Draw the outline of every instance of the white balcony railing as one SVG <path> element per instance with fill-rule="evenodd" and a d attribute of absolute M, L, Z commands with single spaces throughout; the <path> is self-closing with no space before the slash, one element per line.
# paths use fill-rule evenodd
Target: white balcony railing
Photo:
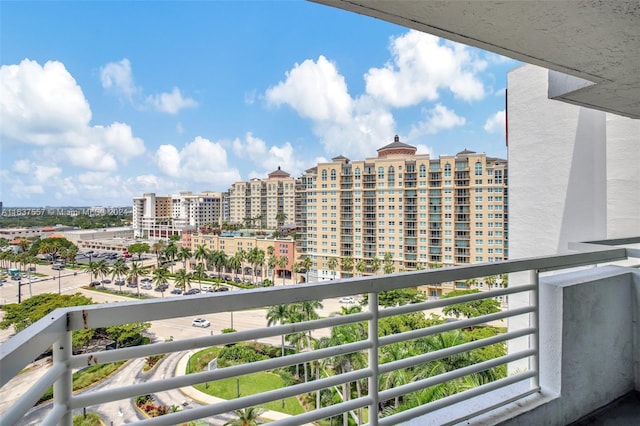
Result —
<path fill-rule="evenodd" d="M 538 330 L 538 278 L 540 273 L 627 259 L 626 248 L 610 248 L 602 250 L 507 261 L 496 263 L 317 283 L 214 294 L 196 297 L 185 297 L 83 306 L 57 310 L 5 342 L 0 349 L 0 385 L 4 386 L 26 366 L 49 348 L 53 347 L 53 363 L 46 374 L 2 416 L 2 424 L 15 424 L 27 413 L 50 386 L 54 385 L 54 404 L 41 423 L 71 425 L 72 413 L 82 408 L 246 374 L 331 358 L 337 355 L 360 352 L 368 355 L 367 365 L 362 368 L 267 392 L 199 407 L 141 421 L 140 424 L 173 425 L 361 380 L 367 380 L 369 391 L 361 397 L 274 421 L 278 425 L 299 425 L 368 407 L 368 423 L 372 425 L 391 425 L 438 410 L 466 399 L 519 382 L 527 384 L 523 392 L 487 407 L 478 407 L 477 415 L 539 391 Z M 72 372 L 91 364 L 112 362 L 245 341 L 257 340 L 305 331 L 324 329 L 359 322 L 368 323 L 368 337 L 360 341 L 227 368 L 119 387 L 115 389 L 90 391 L 75 396 L 72 392 Z M 368 303 L 360 313 L 197 338 L 185 339 L 81 355 L 72 355 L 71 332 L 76 330 L 242 310 L 362 294 L 368 294 Z M 529 304 L 474 318 L 444 323 L 436 326 L 379 337 L 378 319 L 437 308 L 461 302 L 517 294 L 529 295 Z M 378 306 L 378 294 L 383 291 L 446 282 L 451 282 L 530 270 L 530 284 L 497 289 L 450 299 L 436 300 L 385 309 Z M 387 345 L 499 320 L 525 316 L 527 325 L 495 336 L 382 364 L 379 360 L 379 349 Z M 505 378 L 399 413 L 384 417 L 379 412 L 379 402 L 388 400 L 458 378 L 519 360 L 529 366 Z M 522 350 L 494 359 L 380 391 L 378 386 L 380 375 L 515 339 L 529 341 Z"/>

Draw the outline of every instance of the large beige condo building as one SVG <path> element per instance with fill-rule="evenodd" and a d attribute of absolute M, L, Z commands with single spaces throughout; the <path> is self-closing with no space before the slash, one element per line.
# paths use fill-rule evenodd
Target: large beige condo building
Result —
<path fill-rule="evenodd" d="M 386 257 L 387 270 L 404 271 L 434 267 L 498 261 L 507 258 L 508 188 L 507 161 L 467 150 L 432 160 L 429 155 L 416 154 L 416 147 L 400 142 L 396 135 L 394 142 L 379 149 L 377 157 L 354 161 L 340 156 L 310 169 L 298 180 L 297 221 L 301 228 L 301 238 L 298 249 L 300 255 L 311 257 L 319 280 L 333 279 L 383 272 Z"/>
<path fill-rule="evenodd" d="M 196 230 L 200 227 L 218 224 L 220 220 L 222 209 L 222 194 L 218 192 L 208 192 L 194 194 L 190 192 L 182 192 L 177 195 L 158 196 L 154 193 L 145 193 L 142 197 L 133 197 L 133 226 L 136 237 L 167 238 L 172 235 L 180 235 L 186 230 Z"/>
<path fill-rule="evenodd" d="M 229 191 L 229 223 L 234 224 L 243 224 L 260 228 L 273 229 L 295 221 L 295 198 L 296 180 L 287 173 L 279 168 L 268 174 L 267 179 L 253 179 L 247 182 L 238 182 L 232 185 Z"/>

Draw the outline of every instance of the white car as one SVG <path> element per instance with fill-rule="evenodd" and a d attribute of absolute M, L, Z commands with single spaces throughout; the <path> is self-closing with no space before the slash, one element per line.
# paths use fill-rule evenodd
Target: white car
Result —
<path fill-rule="evenodd" d="M 203 318 L 195 318 L 192 322 L 192 326 L 196 327 L 200 327 L 205 328 L 210 326 L 211 325 L 209 321 Z"/>
<path fill-rule="evenodd" d="M 353 297 L 348 296 L 350 297 L 343 297 L 338 301 L 341 303 L 349 304 L 353 304 L 357 302 L 356 301 Z"/>
<path fill-rule="evenodd" d="M 151 290 L 152 288 L 152 287 L 151 283 L 146 282 L 141 285 L 141 289 L 147 290 Z"/>

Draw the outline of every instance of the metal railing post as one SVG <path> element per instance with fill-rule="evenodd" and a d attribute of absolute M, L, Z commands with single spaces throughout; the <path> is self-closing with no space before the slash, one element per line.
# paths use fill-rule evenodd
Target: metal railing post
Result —
<path fill-rule="evenodd" d="M 70 402 L 72 395 L 72 372 L 68 365 L 70 359 L 72 355 L 72 332 L 67 332 L 62 335 L 60 339 L 53 344 L 53 360 L 54 366 L 61 363 L 66 364 L 67 368 L 60 378 L 55 382 L 53 387 L 54 393 L 54 410 L 62 408 L 63 414 L 58 424 L 68 426 L 72 426 L 72 412 L 70 408 Z"/>
<path fill-rule="evenodd" d="M 379 374 L 379 350 L 378 327 L 378 293 L 372 292 L 368 294 L 368 308 L 372 316 L 368 324 L 368 339 L 371 344 L 368 355 L 368 363 L 372 373 L 368 380 L 369 397 L 371 398 L 371 403 L 369 407 L 369 413 L 368 418 L 370 426 L 378 426 L 379 394 L 378 384 Z"/>
<path fill-rule="evenodd" d="M 531 326 L 535 329 L 535 333 L 530 338 L 530 347 L 535 350 L 535 354 L 530 361 L 530 370 L 534 371 L 535 375 L 532 379 L 532 388 L 539 388 L 540 384 L 540 368 L 539 370 L 540 362 L 540 336 L 539 319 L 540 315 L 539 286 L 539 270 L 535 269 L 530 271 L 530 278 L 531 284 L 535 286 L 533 298 L 530 303 L 531 303 L 534 309 L 532 316 Z"/>

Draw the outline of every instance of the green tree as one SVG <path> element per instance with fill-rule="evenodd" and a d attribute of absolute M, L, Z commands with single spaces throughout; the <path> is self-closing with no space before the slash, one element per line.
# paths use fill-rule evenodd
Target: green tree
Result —
<path fill-rule="evenodd" d="M 281 256 L 277 261 L 277 265 L 280 270 L 282 273 L 283 285 L 285 285 L 286 272 L 286 268 L 288 264 L 288 258 L 285 256 Z"/>
<path fill-rule="evenodd" d="M 235 410 L 234 413 L 239 418 L 227 421 L 223 426 L 256 426 L 264 423 L 258 419 L 263 412 L 263 410 L 255 407 L 250 407 L 240 410 Z"/>
<path fill-rule="evenodd" d="M 124 343 L 131 341 L 136 341 L 140 339 L 142 332 L 151 326 L 151 323 L 145 322 L 140 322 L 138 323 L 134 323 L 112 326 L 106 327 L 105 331 L 108 337 L 116 342 L 116 348 L 119 348 Z"/>
<path fill-rule="evenodd" d="M 365 261 L 361 259 L 357 261 L 355 267 L 357 271 L 358 271 L 360 276 L 364 276 L 367 266 L 366 261 Z"/>
<path fill-rule="evenodd" d="M 301 266 L 305 271 L 306 278 L 305 279 L 306 283 L 310 282 L 309 281 L 308 273 L 310 269 L 313 265 L 313 262 L 309 256 L 305 256 L 302 260 L 301 262 Z"/>
<path fill-rule="evenodd" d="M 334 257 L 333 257 L 329 259 L 327 263 L 327 266 L 332 273 L 333 278 L 335 278 L 336 273 L 338 266 L 338 262 L 339 264 L 338 258 Z"/>
<path fill-rule="evenodd" d="M 487 298 L 450 305 L 443 308 L 442 311 L 444 315 L 452 315 L 458 318 L 462 316 L 469 318 L 481 316 L 493 313 L 500 312 L 500 303 L 492 298 Z M 480 293 L 476 288 L 471 290 L 456 290 L 441 296 L 441 299 L 449 298 L 471 294 Z"/>
<path fill-rule="evenodd" d="M 0 329 L 6 329 L 12 326 L 17 333 L 29 326 L 58 308 L 89 305 L 94 303 L 91 299 L 79 293 L 71 295 L 52 293 L 43 293 L 31 297 L 20 303 L 6 304 L 1 307 L 5 314 L 0 324 Z"/>
<path fill-rule="evenodd" d="M 82 268 L 83 271 L 89 274 L 90 282 L 93 280 L 97 279 L 100 274 L 100 267 L 98 263 L 99 262 L 91 262 L 89 263 L 84 265 Z"/>
<path fill-rule="evenodd" d="M 195 266 L 193 273 L 193 276 L 198 279 L 199 290 L 202 291 L 202 287 L 201 282 L 202 278 L 204 278 L 205 274 L 205 268 L 203 264 L 200 263 Z"/>
<path fill-rule="evenodd" d="M 393 259 L 393 256 L 391 252 L 386 252 L 384 256 L 384 262 L 383 266 L 384 274 L 391 274 L 395 271 L 395 267 Z"/>
<path fill-rule="evenodd" d="M 176 259 L 182 262 L 183 266 L 183 267 L 186 271 L 187 268 L 187 263 L 193 256 L 193 254 L 191 250 L 187 247 L 182 247 L 178 250 Z"/>
<path fill-rule="evenodd" d="M 372 260 L 371 258 L 371 269 L 373 274 L 376 275 L 380 269 L 382 263 L 380 259 L 376 257 L 375 256 Z"/>
<path fill-rule="evenodd" d="M 234 277 L 237 277 L 238 269 L 242 268 L 242 263 L 240 255 L 239 257 L 239 252 L 235 252 L 237 253 L 235 254 L 228 259 L 228 267 L 233 271 L 234 275 Z"/>
<path fill-rule="evenodd" d="M 185 269 L 179 269 L 175 275 L 174 279 L 175 283 L 175 287 L 180 289 L 184 291 L 191 288 L 191 274 L 187 273 Z"/>
<path fill-rule="evenodd" d="M 120 291 L 122 291 L 121 286 L 122 288 L 123 282 L 122 277 L 127 276 L 129 269 L 128 265 L 126 263 L 125 259 L 119 258 L 111 265 L 110 270 L 111 276 L 114 281 L 118 283 L 117 285 L 120 287 Z"/>
<path fill-rule="evenodd" d="M 134 261 L 133 263 L 132 261 L 127 274 L 127 280 L 131 281 L 136 283 L 137 293 L 138 297 L 140 294 L 139 277 L 148 275 L 150 268 L 149 266 L 144 266 Z"/>
<path fill-rule="evenodd" d="M 145 243 L 135 243 L 128 246 L 128 252 L 133 255 L 137 254 L 138 256 L 138 260 L 142 260 L 142 254 L 150 251 L 150 247 L 149 244 Z"/>
<path fill-rule="evenodd" d="M 275 305 L 268 308 L 266 318 L 268 327 L 279 324 L 283 324 L 287 323 L 291 319 L 291 315 L 289 309 L 289 305 Z M 285 357 L 285 337 L 284 333 L 281 337 L 281 344 L 282 356 Z"/>
<path fill-rule="evenodd" d="M 159 267 L 154 271 L 152 275 L 154 284 L 162 289 L 162 297 L 164 297 L 164 291 L 165 286 L 168 282 L 169 276 L 169 270 L 165 267 Z"/>
<path fill-rule="evenodd" d="M 194 256 L 196 260 L 196 262 L 200 263 L 204 263 L 209 258 L 210 254 L 209 250 L 208 250 L 204 244 L 201 244 L 196 246 L 196 248 L 194 252 Z"/>
<path fill-rule="evenodd" d="M 166 242 L 163 240 L 159 240 L 153 244 L 151 248 L 151 250 L 155 253 L 156 257 L 156 265 L 159 266 L 160 257 L 166 247 Z"/>
<path fill-rule="evenodd" d="M 175 242 L 176 241 L 170 241 L 169 243 L 164 250 L 164 256 L 172 262 L 171 269 L 173 273 L 173 262 L 178 254 L 179 249 Z"/>
<path fill-rule="evenodd" d="M 353 276 L 354 259 L 348 256 L 341 259 L 341 270 L 346 272 L 349 273 L 349 276 Z"/>

